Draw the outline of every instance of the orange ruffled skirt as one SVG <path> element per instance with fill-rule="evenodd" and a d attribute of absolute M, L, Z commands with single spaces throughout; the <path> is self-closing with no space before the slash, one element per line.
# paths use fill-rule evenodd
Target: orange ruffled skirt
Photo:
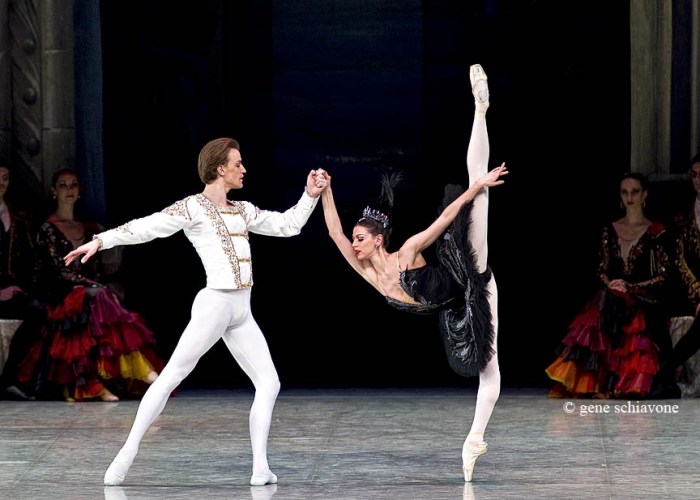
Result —
<path fill-rule="evenodd" d="M 85 287 L 79 285 L 71 291 L 58 306 L 49 309 L 48 324 L 43 330 L 41 341 L 34 345 L 19 368 L 18 377 L 24 383 L 35 383 L 41 386 L 62 386 L 66 400 L 82 401 L 99 397 L 105 389 L 104 382 L 117 379 L 129 380 L 146 380 L 148 374 L 154 371 L 159 373 L 163 367 L 163 363 L 155 351 L 155 341 L 153 333 L 145 324 L 141 316 L 125 309 L 108 287 L 98 288 L 95 293 L 89 293 Z"/>
<path fill-rule="evenodd" d="M 569 332 L 562 341 L 557 359 L 544 370 L 556 384 L 550 391 L 550 397 L 584 397 L 603 398 L 636 397 L 643 398 L 648 395 L 654 376 L 659 371 L 658 349 L 647 331 L 646 313 L 636 300 L 628 296 L 604 290 L 600 292 L 586 304 L 570 324 Z M 617 322 L 619 337 L 614 344 L 603 325 L 606 300 L 624 301 L 625 318 L 605 318 L 608 323 Z M 613 297 L 605 296 L 613 293 Z"/>

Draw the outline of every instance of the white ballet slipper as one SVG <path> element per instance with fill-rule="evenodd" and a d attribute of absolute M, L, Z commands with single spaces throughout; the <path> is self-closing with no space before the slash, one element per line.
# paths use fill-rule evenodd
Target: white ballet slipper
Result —
<path fill-rule="evenodd" d="M 266 474 L 260 475 L 252 475 L 250 481 L 250 486 L 261 486 L 269 484 L 276 484 L 278 480 L 277 476 L 269 470 Z"/>
<path fill-rule="evenodd" d="M 133 461 L 133 455 L 130 459 L 125 453 L 119 452 L 108 468 L 104 476 L 104 486 L 120 486 L 124 481 Z"/>

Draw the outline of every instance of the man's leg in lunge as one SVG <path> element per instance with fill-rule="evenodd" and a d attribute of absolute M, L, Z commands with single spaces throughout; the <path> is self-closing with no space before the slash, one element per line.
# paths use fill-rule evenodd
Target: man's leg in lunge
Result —
<path fill-rule="evenodd" d="M 170 359 L 157 379 L 149 386 L 138 407 L 137 413 L 126 441 L 106 472 L 104 478 L 104 485 L 111 486 L 122 484 L 138 451 L 141 440 L 152 423 L 163 410 L 170 394 L 194 368 L 201 356 L 211 348 L 228 326 L 230 315 L 229 308 L 217 298 L 217 292 L 207 289 L 199 292 L 193 303 L 191 320 L 182 335 Z"/>
<path fill-rule="evenodd" d="M 267 446 L 273 410 L 280 387 L 280 381 L 271 357 L 267 343 L 263 334 L 251 314 L 243 324 L 226 332 L 223 337 L 225 343 L 238 363 L 251 380 L 255 388 L 255 394 L 249 417 L 250 434 L 253 457 L 253 463 L 251 485 L 275 484 L 278 478 L 270 471 L 267 454 Z"/>

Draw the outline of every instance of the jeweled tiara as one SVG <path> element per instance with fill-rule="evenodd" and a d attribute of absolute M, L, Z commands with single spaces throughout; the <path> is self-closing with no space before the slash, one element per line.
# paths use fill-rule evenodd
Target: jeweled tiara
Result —
<path fill-rule="evenodd" d="M 381 212 L 368 206 L 363 210 L 363 218 L 375 220 L 382 224 L 382 226 L 386 229 L 389 223 L 389 219 L 388 216 Z"/>

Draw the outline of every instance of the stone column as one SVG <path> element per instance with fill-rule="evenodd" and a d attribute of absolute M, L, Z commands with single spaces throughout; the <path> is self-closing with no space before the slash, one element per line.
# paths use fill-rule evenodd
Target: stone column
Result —
<path fill-rule="evenodd" d="M 10 157 L 12 131 L 11 108 L 11 92 L 10 81 L 11 69 L 10 46 L 9 23 L 9 0 L 0 0 L 0 158 L 9 161 Z"/>
<path fill-rule="evenodd" d="M 0 0 L 0 153 L 14 166 L 13 183 L 26 196 L 42 197 L 46 192 L 52 172 L 58 167 L 75 164 L 73 28 L 73 0 Z"/>
<path fill-rule="evenodd" d="M 631 137 L 630 168 L 648 175 L 662 175 L 669 172 L 670 158 L 671 69 L 672 25 L 671 2 L 657 2 L 657 0 L 632 0 L 630 4 L 631 88 Z"/>
<path fill-rule="evenodd" d="M 33 184 L 38 191 L 37 179 L 42 179 L 42 160 L 41 156 L 42 142 L 42 113 L 40 96 L 41 88 L 41 38 L 38 15 L 34 0 L 10 0 L 9 21 L 11 64 L 11 90 L 12 112 L 12 157 L 16 171 L 24 184 Z"/>
<path fill-rule="evenodd" d="M 692 0 L 692 36 L 690 41 L 691 45 L 691 65 L 691 96 L 690 100 L 691 104 L 691 125 L 690 150 L 692 156 L 700 152 L 700 111 L 698 107 L 700 106 L 700 4 L 700 0 Z"/>
<path fill-rule="evenodd" d="M 67 166 L 75 169 L 75 99 L 73 41 L 73 0 L 39 0 L 40 11 L 42 47 L 40 51 L 41 67 L 40 94 L 43 113 L 42 120 L 41 140 L 43 145 L 41 152 L 41 162 L 43 169 L 44 187 L 47 193 L 52 173 L 59 168 Z"/>

